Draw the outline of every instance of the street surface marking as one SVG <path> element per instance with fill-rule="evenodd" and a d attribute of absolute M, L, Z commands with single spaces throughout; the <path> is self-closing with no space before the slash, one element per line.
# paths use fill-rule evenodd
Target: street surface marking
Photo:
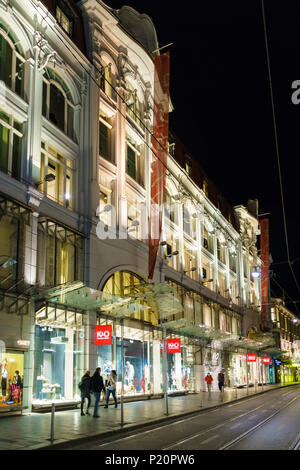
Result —
<path fill-rule="evenodd" d="M 215 435 L 201 442 L 200 445 L 202 445 L 208 442 L 217 438 L 218 437 L 219 437 L 218 433 L 217 435 Z"/>

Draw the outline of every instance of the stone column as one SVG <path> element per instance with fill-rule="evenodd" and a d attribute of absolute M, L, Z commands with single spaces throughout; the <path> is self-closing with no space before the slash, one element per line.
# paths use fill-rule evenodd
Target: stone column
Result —
<path fill-rule="evenodd" d="M 197 250 L 197 278 L 196 278 L 201 284 L 202 282 L 202 232 L 203 228 L 202 225 L 201 214 L 197 214 L 196 223 L 196 230 Z"/>
<path fill-rule="evenodd" d="M 35 31 L 34 40 L 34 59 L 29 60 L 29 77 L 30 88 L 28 100 L 29 104 L 28 117 L 28 132 L 27 151 L 26 153 L 29 157 L 27 163 L 26 175 L 24 175 L 25 179 L 34 183 L 40 182 L 40 166 L 41 144 L 41 131 L 42 113 L 43 91 L 43 81 L 42 79 L 44 71 L 40 64 L 40 60 L 41 48 L 44 43 L 39 33 Z"/>
<path fill-rule="evenodd" d="M 94 335 L 95 327 L 97 323 L 97 316 L 95 311 L 90 311 L 85 316 L 86 320 L 85 329 L 85 346 L 84 350 L 85 358 L 85 369 L 90 370 L 92 376 L 97 366 L 97 347 L 94 343 Z"/>
<path fill-rule="evenodd" d="M 27 407 L 27 410 L 25 410 L 25 414 L 28 413 L 30 414 L 32 410 L 33 388 L 34 372 L 34 367 L 35 363 L 34 359 L 35 345 L 35 302 L 31 299 L 29 306 L 29 316 L 27 324 L 28 331 L 26 336 L 28 337 L 30 342 L 29 349 L 24 354 L 24 368 L 23 395 L 23 406 Z"/>
<path fill-rule="evenodd" d="M 117 106 L 117 110 L 115 124 L 115 145 L 116 157 L 117 175 L 116 194 L 118 230 L 119 230 L 119 238 L 127 238 L 127 209 L 126 186 L 126 114 L 125 91 L 124 87 L 118 87 Z"/>
<path fill-rule="evenodd" d="M 219 289 L 218 274 L 218 259 L 217 244 L 216 227 L 214 226 L 213 236 L 213 240 L 214 258 L 214 271 L 213 275 L 214 283 L 214 289 L 217 293 Z"/>

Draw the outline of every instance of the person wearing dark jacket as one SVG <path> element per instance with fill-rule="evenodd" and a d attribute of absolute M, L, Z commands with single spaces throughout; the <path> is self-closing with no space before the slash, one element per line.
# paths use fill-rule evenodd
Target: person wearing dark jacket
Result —
<path fill-rule="evenodd" d="M 96 418 L 100 416 L 97 414 L 99 402 L 100 400 L 101 391 L 105 389 L 102 376 L 100 374 L 102 369 L 98 367 L 93 375 L 91 379 L 91 389 L 94 393 L 95 401 L 93 417 L 95 417 Z"/>
<path fill-rule="evenodd" d="M 90 371 L 86 371 L 82 378 L 81 379 L 80 385 L 81 399 L 81 416 L 85 416 L 85 413 L 83 412 L 83 408 L 85 399 L 86 397 L 88 401 L 86 412 L 87 415 L 89 415 L 89 409 L 91 402 L 90 394 L 91 390 L 91 382 Z"/>
<path fill-rule="evenodd" d="M 224 386 L 225 378 L 223 370 L 221 370 L 218 375 L 218 382 L 219 390 L 222 392 L 224 390 Z"/>

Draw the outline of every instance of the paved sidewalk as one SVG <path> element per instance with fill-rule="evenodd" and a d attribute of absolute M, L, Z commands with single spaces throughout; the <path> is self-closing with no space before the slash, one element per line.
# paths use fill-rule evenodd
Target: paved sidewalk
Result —
<path fill-rule="evenodd" d="M 33 413 L 28 415 L 0 418 L 0 450 L 30 450 L 44 448 L 48 446 L 53 447 L 50 441 L 50 427 L 51 413 L 38 414 Z M 120 405 L 116 410 L 112 404 L 107 410 L 103 406 L 99 407 L 100 419 L 95 419 L 90 416 L 80 417 L 80 409 L 65 411 L 60 411 L 55 414 L 55 438 L 54 445 L 70 441 L 90 438 L 118 431 L 121 429 L 120 422 Z M 231 390 L 223 392 L 211 392 L 210 397 L 207 392 L 175 397 L 169 397 L 169 417 L 175 417 L 208 408 L 218 406 L 228 402 L 247 397 L 247 389 Z M 128 430 L 149 423 L 159 422 L 166 419 L 164 399 L 153 399 L 141 401 L 124 403 L 124 416 L 125 424 L 123 429 Z M 280 385 L 269 385 L 262 387 L 257 387 L 257 391 L 253 388 L 249 388 L 248 395 L 269 391 L 280 387 Z"/>

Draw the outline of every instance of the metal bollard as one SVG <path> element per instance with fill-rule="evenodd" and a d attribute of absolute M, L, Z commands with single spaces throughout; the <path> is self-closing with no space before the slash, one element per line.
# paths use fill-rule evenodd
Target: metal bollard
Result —
<path fill-rule="evenodd" d="M 53 442 L 54 440 L 54 429 L 55 413 L 55 403 L 52 403 L 51 416 L 51 424 L 50 441 Z"/>

